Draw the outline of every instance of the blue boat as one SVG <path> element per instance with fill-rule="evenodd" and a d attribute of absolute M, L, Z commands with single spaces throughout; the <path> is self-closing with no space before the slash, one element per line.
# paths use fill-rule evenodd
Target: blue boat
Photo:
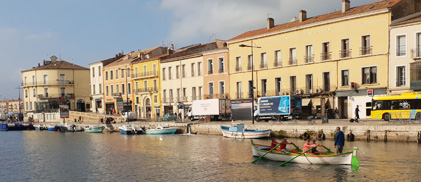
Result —
<path fill-rule="evenodd" d="M 3 123 L 1 124 L 0 125 L 0 131 L 17 131 L 33 129 L 33 127 L 31 123 Z"/>

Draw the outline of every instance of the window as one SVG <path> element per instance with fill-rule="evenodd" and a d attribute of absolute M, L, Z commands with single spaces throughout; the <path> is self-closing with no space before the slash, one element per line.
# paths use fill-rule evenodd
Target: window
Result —
<path fill-rule="evenodd" d="M 147 80 L 144 81 L 144 85 L 143 88 L 144 86 L 144 91 L 147 92 L 148 91 L 147 87 L 148 88 Z"/>
<path fill-rule="evenodd" d="M 128 94 L 131 94 L 131 83 L 127 83 L 127 88 L 128 86 L 127 90 Z"/>
<path fill-rule="evenodd" d="M 111 69 L 110 74 L 110 80 L 113 80 L 113 71 Z"/>
<path fill-rule="evenodd" d="M 108 88 L 110 87 L 106 86 L 105 88 L 106 96 L 109 96 L 109 89 Z"/>
<path fill-rule="evenodd" d="M 219 84 L 219 93 L 222 97 L 224 95 L 225 91 L 225 86 L 224 81 L 220 81 Z"/>
<path fill-rule="evenodd" d="M 328 72 L 324 72 L 323 75 L 323 90 L 326 92 L 330 91 L 330 73 Z"/>
<path fill-rule="evenodd" d="M 162 68 L 162 80 L 165 80 L 165 68 Z"/>
<path fill-rule="evenodd" d="M 406 54 L 406 36 L 404 35 L 399 35 L 401 36 L 397 36 L 396 45 L 396 56 L 405 56 Z"/>
<path fill-rule="evenodd" d="M 118 79 L 118 74 L 119 76 L 118 71 L 118 70 L 115 70 L 115 79 Z"/>
<path fill-rule="evenodd" d="M 236 90 L 237 92 L 236 93 L 237 99 L 241 99 L 242 97 L 242 86 L 241 82 L 237 82 L 236 84 L 237 88 Z"/>
<path fill-rule="evenodd" d="M 416 57 L 421 57 L 421 33 L 417 33 L 416 36 L 416 40 L 417 38 L 416 42 L 417 46 L 416 44 Z"/>
<path fill-rule="evenodd" d="M 171 80 L 172 75 L 171 68 L 170 66 L 168 69 L 168 79 Z"/>
<path fill-rule="evenodd" d="M 43 76 L 43 82 L 44 84 L 48 84 L 48 78 L 46 74 L 44 75 Z"/>
<path fill-rule="evenodd" d="M 25 89 L 25 98 L 28 98 L 28 90 Z"/>
<path fill-rule="evenodd" d="M 295 93 L 296 87 L 296 76 L 290 76 L 290 94 L 293 95 L 291 94 Z"/>
<path fill-rule="evenodd" d="M 185 65 L 182 65 L 182 78 L 185 78 L 186 73 L 185 75 L 186 70 L 185 69 Z"/>
<path fill-rule="evenodd" d="M 349 70 L 342 70 L 341 72 L 342 80 L 341 85 L 344 86 L 349 86 Z"/>
<path fill-rule="evenodd" d="M 198 87 L 198 92 L 199 100 L 203 99 L 202 98 L 202 87 Z"/>
<path fill-rule="evenodd" d="M 27 77 L 24 77 L 24 85 L 26 85 L 27 81 Z"/>
<path fill-rule="evenodd" d="M 153 64 L 153 76 L 157 76 L 157 65 L 155 64 Z"/>
<path fill-rule="evenodd" d="M 147 66 L 145 64 L 143 67 L 143 76 L 148 76 L 147 71 Z"/>
<path fill-rule="evenodd" d="M 253 84 L 254 86 L 253 81 L 249 80 L 248 83 L 248 98 L 252 98 L 254 93 L 253 92 L 254 88 Z"/>
<path fill-rule="evenodd" d="M 296 48 L 290 48 L 289 52 L 290 54 L 289 61 L 289 65 L 293 65 L 297 64 L 296 55 Z"/>
<path fill-rule="evenodd" d="M 139 92 L 139 82 L 137 82 L 135 83 L 136 91 L 137 92 Z"/>
<path fill-rule="evenodd" d="M 180 88 L 178 88 L 177 91 L 177 101 L 181 101 Z"/>
<path fill-rule="evenodd" d="M 121 87 L 122 91 L 122 95 L 125 95 L 125 84 L 123 84 L 121 85 L 122 89 Z"/>
<path fill-rule="evenodd" d="M 47 97 L 48 97 L 48 88 L 44 88 L 44 96 Z"/>
<path fill-rule="evenodd" d="M 267 54 L 265 53 L 261 53 L 261 61 L 260 68 L 267 68 Z"/>
<path fill-rule="evenodd" d="M 124 78 L 124 71 L 126 70 L 127 72 L 127 69 L 125 69 L 123 70 L 122 68 L 121 73 L 121 78 Z"/>
<path fill-rule="evenodd" d="M 33 97 L 36 97 L 36 89 L 33 89 Z"/>
<path fill-rule="evenodd" d="M 218 71 L 219 73 L 223 73 L 224 71 L 224 58 L 222 57 L 223 58 L 218 58 L 218 63 L 219 67 Z"/>
<path fill-rule="evenodd" d="M 154 95 L 154 103 L 158 103 L 158 96 L 156 95 Z"/>
<path fill-rule="evenodd" d="M 101 76 L 101 71 L 102 73 L 101 69 L 101 68 L 102 67 L 98 66 L 98 76 Z"/>
<path fill-rule="evenodd" d="M 208 74 L 213 74 L 213 61 L 214 60 L 210 59 L 207 61 L 208 63 L 207 67 L 208 65 Z"/>
<path fill-rule="evenodd" d="M 34 86 L 36 81 L 35 76 L 32 76 L 32 83 Z"/>
<path fill-rule="evenodd" d="M 195 63 L 191 63 L 191 77 L 194 77 L 195 75 Z"/>
<path fill-rule="evenodd" d="M 102 94 L 102 84 L 99 84 L 99 94 Z"/>
<path fill-rule="evenodd" d="M 242 71 L 241 62 L 241 57 L 236 57 L 236 64 L 235 71 Z"/>
<path fill-rule="evenodd" d="M 59 83 L 62 84 L 66 84 L 66 82 L 65 79 L 66 81 L 65 74 L 60 74 L 59 77 Z"/>
<path fill-rule="evenodd" d="M 163 93 L 163 102 L 165 103 L 167 99 L 166 98 L 166 90 L 164 88 Z"/>
<path fill-rule="evenodd" d="M 261 96 L 267 96 L 267 80 L 265 79 L 261 79 Z"/>
<path fill-rule="evenodd" d="M 105 80 L 108 80 L 108 71 L 105 71 Z"/>
<path fill-rule="evenodd" d="M 202 70 L 201 66 L 201 62 L 199 62 L 197 63 L 198 69 L 197 67 L 198 72 L 198 76 L 201 76 Z"/>
<path fill-rule="evenodd" d="M 127 77 L 131 77 L 131 69 L 129 68 L 127 68 Z"/>
<path fill-rule="evenodd" d="M 308 74 L 307 76 L 306 74 L 306 93 L 312 94 L 313 92 L 313 79 L 312 74 Z"/>
<path fill-rule="evenodd" d="M 362 68 L 362 84 L 368 84 L 377 83 L 377 67 L 375 66 L 371 67 L 368 67 Z"/>
<path fill-rule="evenodd" d="M 95 84 L 93 84 L 92 87 L 92 94 L 96 94 L 95 89 Z"/>
<path fill-rule="evenodd" d="M 65 96 L 66 90 L 65 92 L 65 87 L 61 87 L 60 90 L 60 96 Z"/>
<path fill-rule="evenodd" d="M 274 59 L 274 67 L 282 66 L 281 61 L 281 52 L 280 50 L 276 50 L 274 54 L 275 58 Z"/>
<path fill-rule="evenodd" d="M 361 51 L 361 55 L 366 55 L 371 54 L 371 47 L 370 36 L 368 35 L 366 36 L 362 36 L 362 42 Z"/>
<path fill-rule="evenodd" d="M 183 88 L 183 94 L 182 98 L 183 96 L 182 100 L 185 101 L 186 101 L 186 97 L 187 93 L 186 92 L 186 88 Z"/>
<path fill-rule="evenodd" d="M 396 70 L 396 86 L 405 86 L 406 84 L 406 79 L 405 74 L 406 74 L 405 70 L 405 66 L 398 66 Z"/>
<path fill-rule="evenodd" d="M 196 100 L 196 87 L 192 87 L 192 100 Z"/>
<path fill-rule="evenodd" d="M 208 85 L 208 93 L 211 97 L 214 93 L 214 87 L 213 82 L 209 82 Z"/>
<path fill-rule="evenodd" d="M 92 67 L 92 77 L 95 77 L 95 69 L 96 68 Z"/>
<path fill-rule="evenodd" d="M 114 92 L 114 88 L 112 84 L 110 87 L 110 93 L 113 94 Z"/>
<path fill-rule="evenodd" d="M 157 91 L 157 81 L 155 78 L 153 81 L 153 91 Z"/>
<path fill-rule="evenodd" d="M 119 93 L 119 86 L 120 85 L 116 84 L 116 93 Z"/>
<path fill-rule="evenodd" d="M 307 45 L 306 48 L 305 59 L 306 63 L 312 63 L 313 61 L 313 55 L 314 57 L 313 53 L 313 49 L 312 45 Z"/>
<path fill-rule="evenodd" d="M 180 69 L 179 71 L 179 66 L 176 66 L 176 79 L 180 78 L 179 77 L 179 73 Z"/>
<path fill-rule="evenodd" d="M 134 72 L 134 77 L 137 78 L 138 76 L 138 67 L 135 67 Z"/>
<path fill-rule="evenodd" d="M 322 44 L 322 53 L 321 60 L 330 60 L 330 55 L 329 42 L 326 42 Z"/>
<path fill-rule="evenodd" d="M 277 93 L 274 93 L 278 96 L 281 95 L 281 87 L 282 89 L 281 84 L 281 78 L 275 78 L 275 92 Z"/>
<path fill-rule="evenodd" d="M 253 59 L 252 55 L 248 55 L 248 65 L 247 63 L 248 67 L 247 65 L 248 70 L 252 70 L 253 63 Z"/>
<path fill-rule="evenodd" d="M 136 104 L 139 104 L 139 97 L 136 97 Z"/>
<path fill-rule="evenodd" d="M 349 41 L 349 39 L 342 39 L 341 42 L 341 48 L 340 57 L 343 58 L 350 57 Z"/>
<path fill-rule="evenodd" d="M 173 90 L 171 89 L 169 89 L 169 96 L 170 102 L 173 102 Z"/>

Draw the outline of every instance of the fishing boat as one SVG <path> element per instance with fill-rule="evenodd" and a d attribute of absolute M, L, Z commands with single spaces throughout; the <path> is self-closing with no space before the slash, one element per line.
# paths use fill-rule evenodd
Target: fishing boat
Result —
<path fill-rule="evenodd" d="M 1 123 L 0 126 L 0 131 L 13 131 L 28 130 L 33 129 L 32 123 L 22 123 L 18 122 L 14 123 L 10 122 L 11 123 Z"/>
<path fill-rule="evenodd" d="M 37 130 L 48 130 L 48 127 L 46 125 L 40 124 L 36 124 L 35 126 L 34 124 L 34 129 Z"/>
<path fill-rule="evenodd" d="M 131 134 L 135 134 L 135 128 L 131 125 L 124 125 L 117 128 L 119 129 L 121 134 L 125 134 L 129 135 Z"/>
<path fill-rule="evenodd" d="M 84 129 L 85 132 L 88 133 L 102 133 L 102 131 L 103 131 L 105 127 L 103 126 L 95 126 L 97 127 L 91 126 L 86 126 Z"/>
<path fill-rule="evenodd" d="M 266 145 L 254 144 L 252 139 L 251 143 L 253 155 L 257 157 L 264 156 L 263 158 L 276 161 L 287 161 L 296 163 L 313 164 L 323 164 L 346 165 L 351 165 L 353 162 L 353 160 L 357 160 L 356 156 L 356 152 L 357 148 L 356 148 L 351 152 L 345 152 L 340 154 L 336 154 L 332 153 L 323 155 L 313 155 L 298 153 L 287 153 L 276 151 L 270 151 L 270 146 Z"/>
<path fill-rule="evenodd" d="M 146 132 L 147 135 L 154 135 L 171 134 L 175 134 L 176 130 L 176 128 L 172 128 L 159 126 L 157 127 L 155 128 L 157 129 L 147 129 Z"/>
<path fill-rule="evenodd" d="M 269 137 L 272 130 L 257 130 L 245 129 L 243 123 L 234 123 L 230 126 L 232 127 L 226 126 L 221 126 L 221 130 L 224 137 L 235 138 L 245 138 L 252 139 Z"/>
<path fill-rule="evenodd" d="M 84 128 L 80 126 L 73 124 L 69 126 L 67 124 L 66 126 L 69 132 L 80 132 L 84 131 Z"/>

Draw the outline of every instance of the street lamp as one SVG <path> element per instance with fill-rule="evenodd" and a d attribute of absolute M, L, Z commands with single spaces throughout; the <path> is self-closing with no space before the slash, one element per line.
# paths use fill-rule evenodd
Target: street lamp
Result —
<path fill-rule="evenodd" d="M 252 98 L 252 124 L 254 124 L 254 88 L 255 90 L 254 83 L 254 63 L 253 48 L 262 48 L 259 46 L 255 46 L 254 47 L 253 42 L 251 39 L 251 45 L 247 45 L 243 44 L 239 45 L 239 47 L 250 47 L 251 49 L 251 60 L 252 80 L 251 84 L 252 88 L 252 94 L 251 92 Z"/>
<path fill-rule="evenodd" d="M 126 86 L 125 90 L 126 94 L 126 109 L 123 108 L 123 112 L 126 112 L 124 111 L 128 112 L 128 109 L 129 105 L 128 107 L 129 102 L 128 97 L 128 91 L 127 78 L 129 74 L 128 71 L 127 67 L 126 69 L 122 68 L 119 68 L 120 71 L 121 69 L 122 73 L 125 69 L 126 70 L 126 74 L 125 78 L 126 82 L 125 88 Z M 129 121 L 129 115 L 127 112 L 126 119 L 128 123 Z"/>

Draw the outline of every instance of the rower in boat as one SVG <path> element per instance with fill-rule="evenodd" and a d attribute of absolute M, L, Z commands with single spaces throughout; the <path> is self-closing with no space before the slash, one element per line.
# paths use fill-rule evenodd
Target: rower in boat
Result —
<path fill-rule="evenodd" d="M 310 148 L 314 148 L 314 149 L 319 146 L 323 146 L 321 144 L 310 144 L 310 139 L 306 139 L 306 141 L 303 147 L 303 151 L 306 151 L 310 149 Z M 317 153 L 313 153 L 313 151 L 311 152 L 306 152 L 307 154 L 312 155 L 317 155 Z M 313 142 L 315 143 L 315 141 Z"/>

